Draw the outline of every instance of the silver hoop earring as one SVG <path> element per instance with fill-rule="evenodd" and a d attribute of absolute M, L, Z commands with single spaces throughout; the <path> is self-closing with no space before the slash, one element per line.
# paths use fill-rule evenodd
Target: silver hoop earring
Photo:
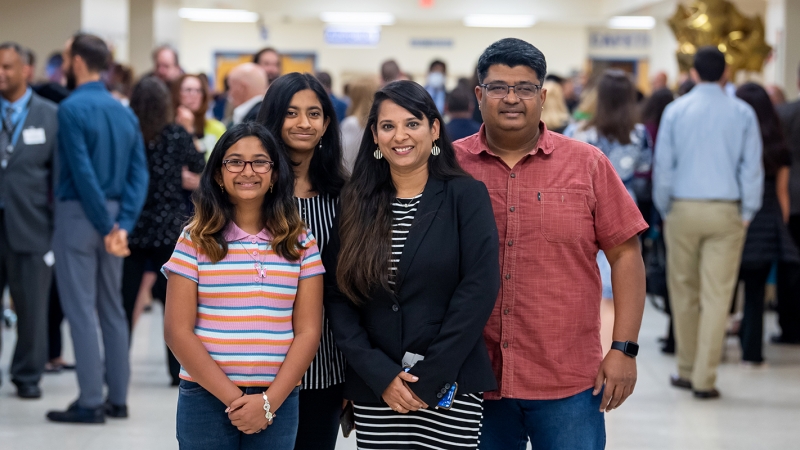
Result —
<path fill-rule="evenodd" d="M 434 142 L 434 144 L 431 150 L 431 155 L 436 156 L 438 156 L 441 152 L 441 150 L 438 145 Z"/>
<path fill-rule="evenodd" d="M 379 160 L 383 158 L 383 155 L 381 151 L 379 145 L 374 152 L 373 155 L 375 159 Z"/>

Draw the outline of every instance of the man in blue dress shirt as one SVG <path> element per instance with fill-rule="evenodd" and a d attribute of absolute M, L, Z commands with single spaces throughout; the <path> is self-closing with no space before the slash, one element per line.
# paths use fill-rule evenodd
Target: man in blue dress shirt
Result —
<path fill-rule="evenodd" d="M 138 122 L 133 112 L 114 99 L 99 80 L 110 59 L 110 53 L 105 43 L 95 35 L 79 34 L 74 37 L 65 61 L 68 83 L 78 87 L 60 106 L 58 112 L 58 141 L 59 181 L 56 192 L 54 243 L 58 286 L 65 315 L 69 321 L 76 361 L 76 369 L 80 392 L 77 400 L 65 411 L 52 411 L 47 414 L 48 419 L 59 422 L 104 423 L 106 415 L 113 417 L 127 417 L 126 399 L 129 379 L 128 330 L 121 297 L 122 257 L 127 255 L 127 234 L 133 229 L 145 201 L 148 185 L 148 175 L 143 141 Z M 103 357 L 97 331 L 98 326 L 102 333 Z M 108 387 L 107 399 L 103 396 L 104 382 Z"/>
<path fill-rule="evenodd" d="M 720 395 L 715 386 L 717 366 L 720 362 L 728 314 L 733 296 L 747 226 L 761 206 L 764 177 L 762 162 L 762 140 L 756 114 L 748 104 L 726 94 L 721 83 L 726 66 L 724 54 L 715 47 L 701 47 L 696 53 L 692 75 L 698 83 L 690 92 L 667 106 L 660 123 L 653 174 L 653 197 L 655 205 L 665 219 L 668 285 L 674 320 L 678 374 L 671 379 L 672 386 L 693 390 L 695 398 L 704 399 L 716 398 Z"/>

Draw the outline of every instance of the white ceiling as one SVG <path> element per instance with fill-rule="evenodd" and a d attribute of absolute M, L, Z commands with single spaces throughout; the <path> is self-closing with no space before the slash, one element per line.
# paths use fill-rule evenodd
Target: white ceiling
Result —
<path fill-rule="evenodd" d="M 434 23 L 460 23 L 466 14 L 505 14 L 534 15 L 538 22 L 561 23 L 601 24 L 614 15 L 634 14 L 641 9 L 664 3 L 675 4 L 675 0 L 435 0 L 432 8 L 422 8 L 419 0 L 296 0 L 292 1 L 280 0 L 179 0 L 182 7 L 227 8 L 245 9 L 260 13 L 267 21 L 300 22 L 319 21 L 320 13 L 328 11 L 352 12 L 356 11 L 387 12 L 394 14 L 398 24 L 411 25 L 417 24 L 424 25 Z"/>

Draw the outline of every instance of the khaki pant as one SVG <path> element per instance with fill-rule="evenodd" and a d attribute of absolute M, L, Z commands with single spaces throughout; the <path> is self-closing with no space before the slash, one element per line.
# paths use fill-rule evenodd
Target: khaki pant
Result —
<path fill-rule="evenodd" d="M 695 390 L 704 391 L 715 387 L 717 367 L 720 363 L 727 320 L 737 279 L 746 230 L 741 219 L 738 203 L 729 202 L 694 201 L 675 201 L 665 221 L 664 233 L 667 252 L 667 267 L 668 285 L 674 321 L 678 375 L 691 381 Z"/>

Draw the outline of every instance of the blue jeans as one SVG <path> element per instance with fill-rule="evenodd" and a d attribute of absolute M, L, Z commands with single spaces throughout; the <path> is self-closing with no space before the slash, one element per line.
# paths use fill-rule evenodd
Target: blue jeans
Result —
<path fill-rule="evenodd" d="M 602 393 L 592 397 L 592 388 L 571 397 L 557 400 L 521 400 L 505 398 L 498 400 L 484 400 L 484 413 L 479 450 L 525 450 L 529 438 L 533 450 L 602 450 L 605 446 L 606 437 L 603 413 L 599 412 Z"/>
<path fill-rule="evenodd" d="M 176 436 L 181 450 L 209 449 L 222 450 L 268 449 L 273 450 L 293 450 L 297 431 L 299 414 L 299 388 L 295 388 L 281 406 L 272 425 L 260 433 L 247 435 L 241 432 L 231 423 L 225 410 L 227 406 L 197 383 L 180 380 L 177 414 L 177 427 Z M 265 387 L 242 388 L 246 394 L 263 393 Z"/>

